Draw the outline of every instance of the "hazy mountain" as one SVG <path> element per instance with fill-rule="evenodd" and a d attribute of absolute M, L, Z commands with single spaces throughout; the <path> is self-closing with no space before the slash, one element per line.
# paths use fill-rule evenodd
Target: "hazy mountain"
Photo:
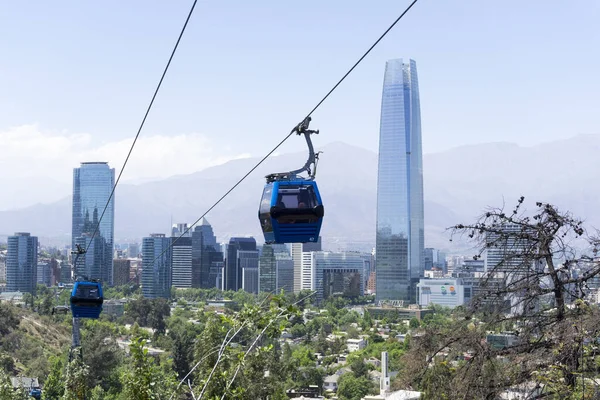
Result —
<path fill-rule="evenodd" d="M 441 153 L 424 155 L 425 193 L 426 245 L 443 248 L 449 245 L 444 228 L 458 222 L 471 221 L 488 205 L 501 206 L 504 200 L 511 207 L 519 196 L 524 195 L 532 206 L 536 201 L 550 201 L 600 227 L 600 214 L 593 203 L 600 193 L 594 179 L 600 166 L 597 156 L 600 146 L 600 136 L 585 135 L 531 147 L 522 147 L 507 143 L 493 143 L 460 147 Z M 258 159 L 241 159 L 195 173 L 137 185 L 120 185 L 117 190 L 115 238 L 138 240 L 152 232 L 168 232 L 171 222 L 193 222 L 246 172 Z M 337 142 L 324 146 L 318 171 L 318 182 L 325 204 L 326 222 L 321 233 L 334 248 L 337 243 L 351 242 L 374 243 L 377 155 L 370 151 Z M 261 237 L 256 215 L 266 173 L 294 169 L 305 161 L 306 152 L 271 157 L 206 216 L 222 241 L 230 236 L 247 234 Z M 69 236 L 71 228 L 71 200 L 67 198 L 51 204 L 40 204 L 19 210 L 0 212 L 0 234 L 29 231 L 40 236 Z"/>

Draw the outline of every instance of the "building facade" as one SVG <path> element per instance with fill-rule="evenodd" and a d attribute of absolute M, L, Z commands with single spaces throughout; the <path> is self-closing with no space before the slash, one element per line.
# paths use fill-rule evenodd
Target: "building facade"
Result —
<path fill-rule="evenodd" d="M 431 304 L 435 304 L 452 308 L 466 304 L 472 299 L 473 293 L 472 285 L 464 281 L 460 278 L 443 278 L 439 279 L 421 279 L 417 285 L 418 295 L 418 304 L 423 307 L 427 307 Z"/>
<path fill-rule="evenodd" d="M 193 274 L 192 267 L 192 236 L 187 234 L 181 237 L 178 235 L 171 237 L 172 245 L 172 285 L 178 288 L 192 288 L 192 278 Z"/>
<path fill-rule="evenodd" d="M 162 234 L 151 234 L 150 237 L 143 238 L 142 245 L 142 293 L 145 298 L 157 298 L 161 297 L 166 298 L 170 297 L 172 273 L 171 268 L 172 256 L 171 239 Z"/>
<path fill-rule="evenodd" d="M 239 271 L 241 271 L 242 279 L 241 288 L 246 292 L 258 294 L 259 286 L 259 250 L 238 250 L 237 254 Z"/>
<path fill-rule="evenodd" d="M 205 288 L 222 287 L 221 276 L 222 278 L 223 255 L 218 244 L 212 227 L 205 217 L 200 222 L 194 229 L 192 233 L 192 287 L 197 288 Z"/>
<path fill-rule="evenodd" d="M 38 259 L 37 255 L 38 245 L 38 238 L 27 233 L 23 232 L 18 232 L 13 236 L 9 236 L 7 240 L 6 273 L 6 291 L 11 292 L 25 292 L 35 294 L 37 282 L 37 273 Z"/>
<path fill-rule="evenodd" d="M 322 249 L 322 239 L 323 238 L 319 237 L 318 241 L 314 243 L 292 243 L 291 248 L 291 255 L 293 260 L 294 266 L 294 292 L 297 293 L 301 291 L 305 285 L 303 282 L 302 277 L 303 272 L 302 271 L 302 255 L 304 252 L 321 251 Z"/>
<path fill-rule="evenodd" d="M 239 260 L 238 252 L 243 251 L 256 251 L 257 256 L 256 259 L 256 263 L 258 263 L 258 252 L 256 248 L 256 240 L 252 237 L 247 238 L 245 237 L 235 237 L 230 239 L 227 249 L 227 256 L 225 261 L 224 290 L 231 290 L 236 291 L 242 288 L 242 267 Z"/>
<path fill-rule="evenodd" d="M 94 250 L 84 257 L 80 257 L 75 268 L 76 273 L 84 275 L 89 279 L 98 279 L 107 284 L 112 284 L 113 278 L 114 211 L 115 200 L 114 196 L 108 201 L 115 182 L 114 170 L 109 167 L 107 162 L 82 162 L 80 168 L 75 168 L 73 172 L 72 240 L 72 249 L 76 248 L 76 244 L 93 246 Z M 108 202 L 106 209 L 102 217 L 103 209 Z M 93 234 L 98 226 L 97 234 Z M 93 235 L 93 243 L 90 243 Z"/>
<path fill-rule="evenodd" d="M 412 60 L 405 64 L 401 58 L 386 62 L 381 107 L 377 196 L 376 261 L 376 296 L 378 300 L 401 300 L 412 301 L 415 297 L 413 293 L 419 278 L 423 276 L 424 264 L 424 225 L 422 151 L 419 90 L 416 63 Z"/>
<path fill-rule="evenodd" d="M 318 303 L 332 296 L 353 297 L 358 297 L 364 295 L 364 281 L 363 277 L 364 267 L 364 261 L 358 253 L 348 252 L 335 252 L 320 251 L 316 252 L 307 252 L 303 253 L 303 266 L 302 270 L 303 290 L 316 290 L 316 299 Z"/>
<path fill-rule="evenodd" d="M 127 259 L 113 259 L 114 268 L 114 272 L 113 283 L 115 286 L 124 285 L 128 284 L 130 279 L 131 260 Z"/>

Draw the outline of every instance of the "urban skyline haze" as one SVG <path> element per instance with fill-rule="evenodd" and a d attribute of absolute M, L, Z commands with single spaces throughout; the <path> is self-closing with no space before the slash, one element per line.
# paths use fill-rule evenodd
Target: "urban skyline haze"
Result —
<path fill-rule="evenodd" d="M 600 68 L 600 55 L 590 50 L 597 45 L 600 34 L 594 27 L 600 13 L 600 5 L 592 0 L 570 3 L 537 0 L 525 3 L 512 0 L 498 4 L 470 0 L 459 3 L 420 2 L 316 113 L 325 143 L 341 140 L 373 150 L 377 150 L 379 69 L 383 61 L 408 54 L 419 60 L 420 72 L 429 78 L 422 88 L 427 133 L 423 145 L 425 154 L 464 144 L 503 141 L 528 145 L 597 131 L 600 117 L 592 107 L 600 84 L 594 72 Z M 199 3 L 129 164 L 123 182 L 195 171 L 234 158 L 262 155 L 290 130 L 409 2 L 383 1 L 376 7 L 361 2 L 301 3 L 275 4 L 271 2 L 237 3 Z M 7 151 L 0 154 L 0 168 L 28 164 L 5 178 L 16 194 L 45 180 L 68 180 L 68 171 L 84 160 L 104 160 L 119 169 L 190 4 L 186 3 L 136 2 L 73 3 L 63 7 L 37 2 L 5 4 L 0 15 L 0 42 L 7 51 L 0 67 L 0 105 L 5 112 L 0 115 L 0 140 Z M 567 60 L 577 60 L 577 72 L 562 80 Z M 301 144 L 290 140 L 279 150 L 283 153 L 298 150 Z M 239 60 L 244 60 L 243 74 L 238 70 Z M 304 62 L 292 62 L 302 53 Z"/>

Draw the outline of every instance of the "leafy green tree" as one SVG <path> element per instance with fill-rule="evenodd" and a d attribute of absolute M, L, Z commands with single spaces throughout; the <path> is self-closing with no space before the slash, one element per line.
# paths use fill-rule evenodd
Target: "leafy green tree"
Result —
<path fill-rule="evenodd" d="M 104 390 L 120 385 L 117 373 L 117 369 L 122 361 L 122 351 L 117 345 L 112 326 L 109 323 L 100 321 L 86 321 L 86 328 L 83 332 L 82 343 L 82 349 L 84 356 L 84 361 L 89 370 L 87 386 L 92 388 L 100 384 Z"/>
<path fill-rule="evenodd" d="M 194 332 L 184 328 L 177 331 L 171 331 L 170 335 L 173 340 L 172 350 L 173 362 L 173 367 L 180 380 L 190 371 L 193 360 L 194 344 Z"/>
<path fill-rule="evenodd" d="M 338 388 L 337 393 L 340 400 L 359 400 L 368 394 L 373 389 L 374 385 L 370 379 L 366 377 L 362 377 L 358 378 L 353 374 L 346 373 L 341 376 L 338 381 Z"/>
<path fill-rule="evenodd" d="M 424 399 L 439 399 L 443 400 L 449 398 L 448 394 L 451 390 L 452 379 L 455 372 L 454 368 L 450 367 L 447 362 L 443 361 L 441 362 L 437 362 L 432 368 L 428 368 L 423 378 L 422 387 L 424 394 Z"/>
<path fill-rule="evenodd" d="M 0 353 L 0 370 L 2 370 L 8 374 L 11 374 L 15 369 L 15 365 L 14 360 L 11 355 Z"/>
<path fill-rule="evenodd" d="M 412 329 L 416 329 L 420 327 L 421 325 L 420 321 L 415 317 L 414 317 L 410 319 L 409 323 L 409 327 Z"/>
<path fill-rule="evenodd" d="M 368 378 L 369 369 L 367 364 L 366 364 L 361 356 L 354 361 L 352 363 L 350 367 L 355 377 L 358 378 L 364 377 Z"/>
<path fill-rule="evenodd" d="M 122 382 L 124 389 L 124 400 L 149 400 L 168 399 L 171 394 L 176 391 L 176 378 L 174 374 L 166 375 L 155 362 L 152 356 L 148 355 L 148 349 L 144 347 L 146 340 L 139 338 L 133 338 L 130 347 L 130 353 L 131 357 L 130 364 L 122 376 Z"/>
<path fill-rule="evenodd" d="M 14 388 L 8 375 L 2 370 L 0 370 L 0 399 L 5 400 L 27 400 L 29 396 L 23 388 Z"/>
<path fill-rule="evenodd" d="M 67 364 L 65 376 L 65 389 L 62 400 L 85 400 L 89 390 L 87 384 L 89 372 L 88 366 L 84 364 L 80 357 L 74 356 L 72 361 Z"/>
<path fill-rule="evenodd" d="M 63 373 L 64 369 L 64 363 L 62 357 L 54 357 L 50 360 L 52 365 L 51 368 L 50 373 L 47 378 L 44 385 L 44 389 L 42 393 L 42 400 L 53 400 L 61 398 L 64 394 L 65 389 Z"/>
<path fill-rule="evenodd" d="M 15 311 L 15 307 L 9 304 L 0 302 L 0 338 L 5 335 L 6 335 L 14 329 L 18 327 L 20 320 Z"/>
<path fill-rule="evenodd" d="M 372 318 L 370 312 L 366 309 L 365 309 L 362 322 L 361 325 L 363 329 L 365 331 L 369 329 L 373 326 L 373 323 Z"/>
<path fill-rule="evenodd" d="M 166 318 L 170 316 L 170 307 L 167 299 L 161 298 L 152 299 L 150 305 L 150 312 L 148 316 L 147 322 L 150 327 L 155 330 L 155 334 L 164 334 L 166 329 Z"/>

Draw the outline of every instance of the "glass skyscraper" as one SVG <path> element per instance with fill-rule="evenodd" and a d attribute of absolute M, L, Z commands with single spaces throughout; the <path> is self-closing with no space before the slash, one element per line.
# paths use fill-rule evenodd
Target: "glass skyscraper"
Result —
<path fill-rule="evenodd" d="M 165 234 L 156 233 L 142 239 L 142 293 L 145 298 L 169 298 L 171 294 L 172 278 L 172 253 L 171 238 L 165 237 Z"/>
<path fill-rule="evenodd" d="M 416 295 L 416 285 L 424 270 L 424 218 L 420 105 L 417 72 L 415 60 L 405 64 L 401 58 L 386 62 L 381 107 L 378 176 L 376 251 L 376 300 L 402 300 L 414 302 Z"/>
<path fill-rule="evenodd" d="M 89 243 L 107 202 L 115 182 L 115 171 L 109 167 L 107 162 L 82 162 L 80 168 L 74 168 L 73 175 L 72 243 L 73 250 L 78 243 L 83 247 L 88 247 L 88 254 L 79 257 L 75 266 L 75 278 L 80 275 L 85 276 L 89 279 L 98 279 L 105 283 L 112 284 L 113 276 L 114 209 L 114 195 L 108 206 L 92 243 Z"/>
<path fill-rule="evenodd" d="M 38 257 L 37 259 L 38 238 L 27 233 L 23 232 L 18 232 L 13 236 L 9 236 L 7 242 L 6 271 L 7 281 L 6 290 L 10 292 L 20 291 L 35 294 L 37 281 Z"/>

